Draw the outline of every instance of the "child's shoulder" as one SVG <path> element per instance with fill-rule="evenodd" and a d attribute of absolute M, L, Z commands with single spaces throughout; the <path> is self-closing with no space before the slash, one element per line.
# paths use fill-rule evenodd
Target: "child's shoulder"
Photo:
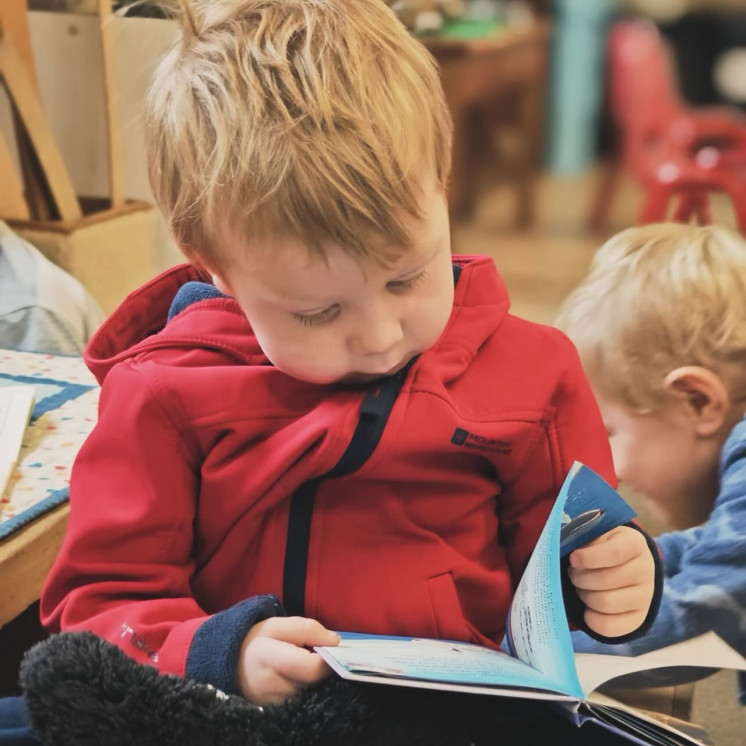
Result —
<path fill-rule="evenodd" d="M 145 364 L 175 368 L 196 368 L 249 363 L 260 357 L 259 363 L 266 363 L 244 316 L 235 301 L 219 292 L 214 286 L 204 283 L 200 274 L 187 264 L 166 271 L 129 295 L 104 323 L 90 342 L 85 355 L 87 365 L 101 382 L 113 367 L 125 362 L 132 366 L 141 367 Z"/>
<path fill-rule="evenodd" d="M 512 315 L 508 313 L 477 349 L 463 378 L 471 383 L 472 394 L 462 393 L 478 411 L 485 412 L 492 407 L 496 413 L 519 412 L 542 419 L 564 399 L 566 393 L 585 385 L 585 379 L 576 350 L 568 338 L 557 329 Z"/>
<path fill-rule="evenodd" d="M 577 349 L 571 340 L 560 330 L 550 325 L 527 319 L 511 313 L 507 315 L 503 323 L 495 333 L 495 338 L 504 354 L 508 351 L 513 358 L 525 360 L 529 364 L 541 363 L 549 367 L 556 368 L 577 367 L 579 360 Z"/>

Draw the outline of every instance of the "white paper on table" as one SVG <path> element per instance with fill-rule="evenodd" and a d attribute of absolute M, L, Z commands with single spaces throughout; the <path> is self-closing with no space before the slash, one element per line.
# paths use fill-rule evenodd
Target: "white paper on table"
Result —
<path fill-rule="evenodd" d="M 26 429 L 29 421 L 35 398 L 35 388 L 30 385 L 14 385 L 0 388 L 0 497 L 5 493 L 8 483 L 15 469 Z"/>

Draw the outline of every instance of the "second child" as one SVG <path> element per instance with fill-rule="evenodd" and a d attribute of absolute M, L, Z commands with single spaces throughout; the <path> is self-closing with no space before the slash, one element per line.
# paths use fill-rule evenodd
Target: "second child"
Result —
<path fill-rule="evenodd" d="M 644 636 L 619 646 L 607 646 L 579 632 L 574 633 L 574 647 L 581 652 L 640 654 L 714 630 L 742 655 L 746 655 L 746 456 L 746 240 L 718 225 L 701 227 L 671 223 L 632 228 L 610 239 L 596 254 L 590 272 L 566 302 L 555 323 L 576 342 L 597 399 L 610 439 L 618 480 L 642 494 L 673 529 L 656 538 L 664 560 L 664 589 L 658 618 Z"/>

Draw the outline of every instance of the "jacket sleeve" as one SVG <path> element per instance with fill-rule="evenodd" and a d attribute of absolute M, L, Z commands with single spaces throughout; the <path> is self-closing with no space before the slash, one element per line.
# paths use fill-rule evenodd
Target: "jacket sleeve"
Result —
<path fill-rule="evenodd" d="M 164 387 L 158 387 L 128 361 L 113 367 L 102 388 L 98 423 L 80 451 L 73 468 L 70 491 L 71 513 L 65 541 L 44 586 L 41 601 L 42 623 L 51 631 L 89 630 L 114 643 L 138 661 L 156 666 L 160 671 L 190 676 L 232 694 L 236 690 L 235 669 L 242 640 L 249 628 L 259 620 L 284 613 L 275 596 L 253 597 L 211 616 L 198 605 L 190 590 L 193 567 L 193 526 L 199 489 L 201 456 L 182 423 L 180 402 Z"/>
<path fill-rule="evenodd" d="M 726 445 L 722 460 L 721 486 L 713 511 L 704 525 L 681 531 L 664 534 L 657 538 L 663 557 L 665 578 L 659 613 L 646 635 L 621 646 L 607 647 L 581 633 L 573 634 L 573 645 L 578 651 L 635 655 L 686 640 L 712 630 L 742 654 L 746 656 L 746 543 L 743 538 L 746 527 L 746 421 L 741 421 Z"/>

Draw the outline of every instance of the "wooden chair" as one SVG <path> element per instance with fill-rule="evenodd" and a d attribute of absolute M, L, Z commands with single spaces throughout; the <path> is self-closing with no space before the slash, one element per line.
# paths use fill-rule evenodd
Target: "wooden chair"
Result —
<path fill-rule="evenodd" d="M 34 199 L 49 203 L 43 207 L 45 212 L 54 212 L 63 219 L 75 219 L 81 216 L 80 207 L 71 181 L 48 125 L 40 99 L 33 66 L 25 0 L 3 0 L 0 9 L 0 81 L 8 92 L 18 131 L 22 134 L 19 141 L 23 175 L 25 182 L 33 181 Z M 6 147 L 0 157 L 6 181 L 3 191 L 13 190 L 3 197 L 3 206 L 8 206 L 9 212 L 5 217 L 28 217 L 29 211 L 24 206 L 23 189 L 10 160 Z"/>
<path fill-rule="evenodd" d="M 74 221 L 82 218 L 82 212 L 71 180 L 45 117 L 35 74 L 26 5 L 26 0 L 0 0 L 0 80 L 9 95 L 16 126 L 21 175 L 16 174 L 6 142 L 0 137 L 0 217 L 21 220 L 31 219 Z M 115 90 L 111 0 L 96 0 L 100 23 L 103 69 L 105 85 L 103 94 L 106 101 L 109 178 L 111 206 L 118 209 L 125 204 L 124 173 L 117 95 Z"/>

